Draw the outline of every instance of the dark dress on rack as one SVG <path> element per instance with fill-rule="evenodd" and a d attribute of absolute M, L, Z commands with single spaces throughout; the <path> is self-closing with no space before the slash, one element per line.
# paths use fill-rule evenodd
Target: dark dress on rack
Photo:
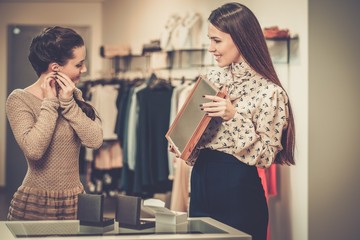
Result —
<path fill-rule="evenodd" d="M 169 85 L 161 85 L 145 88 L 137 93 L 139 108 L 139 122 L 137 140 L 136 157 L 134 185 L 134 192 L 139 193 L 166 192 L 171 189 L 171 182 L 168 178 L 169 171 L 168 168 L 168 159 L 167 142 L 165 135 L 169 126 L 171 99 L 173 88 Z"/>

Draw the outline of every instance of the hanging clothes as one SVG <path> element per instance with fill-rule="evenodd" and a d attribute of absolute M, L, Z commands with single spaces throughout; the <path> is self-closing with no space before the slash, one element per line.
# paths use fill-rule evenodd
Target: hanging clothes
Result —
<path fill-rule="evenodd" d="M 267 200 L 268 203 L 271 196 L 276 196 L 277 194 L 277 171 L 276 164 L 272 164 L 269 168 L 264 169 L 262 168 L 258 168 L 258 173 L 262 183 L 264 190 L 265 196 Z M 267 236 L 267 240 L 270 240 L 270 235 L 271 237 L 270 230 L 270 221 L 268 225 Z"/>
<path fill-rule="evenodd" d="M 262 168 L 258 168 L 259 177 L 261 178 L 262 183 L 264 190 L 266 198 L 269 199 L 269 197 L 278 195 L 277 194 L 277 171 L 276 164 L 272 164 L 269 168 L 264 169 Z"/>
<path fill-rule="evenodd" d="M 168 82 L 158 79 L 148 83 L 148 87 L 141 90 L 137 93 L 137 95 L 139 106 L 138 128 L 136 150 L 136 154 L 134 186 L 134 192 L 140 194 L 144 192 L 147 193 L 163 193 L 169 191 L 171 188 L 171 183 L 168 178 L 169 171 L 168 166 L 167 141 L 165 137 L 169 124 L 171 98 L 173 89 L 171 85 Z"/>
<path fill-rule="evenodd" d="M 123 165 L 122 160 L 122 149 L 118 140 L 109 140 L 104 142 L 102 146 L 97 150 L 96 150 L 94 155 L 95 161 L 94 159 L 93 175 L 93 179 L 97 186 L 96 193 L 105 193 L 112 196 L 118 192 L 117 186 L 120 179 L 121 173 L 121 169 Z"/>
<path fill-rule="evenodd" d="M 118 91 L 117 86 L 111 85 L 104 85 L 98 84 L 100 85 L 93 86 L 91 103 L 94 107 L 99 115 L 100 116 L 103 129 L 103 136 L 104 140 L 114 140 L 118 138 L 116 132 L 114 131 L 116 123 L 117 111 L 116 100 L 118 96 Z"/>
<path fill-rule="evenodd" d="M 126 110 L 128 99 L 129 99 L 130 83 L 129 81 L 123 81 L 120 83 L 120 87 L 118 91 L 117 98 L 115 102 L 117 110 L 118 111 L 114 111 L 117 113 L 116 122 L 116 124 L 113 129 L 113 130 L 117 135 L 121 145 L 123 145 L 124 141 L 125 122 L 126 120 Z"/>
<path fill-rule="evenodd" d="M 176 211 L 184 212 L 188 212 L 189 208 L 189 203 L 190 183 L 191 167 L 186 164 L 183 160 L 175 157 L 173 161 L 175 161 L 174 176 L 172 192 L 172 196 L 170 205 L 170 209 Z M 182 106 L 185 102 L 193 87 L 193 85 L 187 85 L 179 91 L 178 96 L 178 104 L 177 109 L 180 110 Z"/>
<path fill-rule="evenodd" d="M 132 85 L 125 85 L 129 88 L 128 91 L 128 95 L 127 106 L 125 110 L 124 123 L 123 152 L 123 165 L 121 179 L 119 186 L 119 189 L 125 191 L 127 195 L 133 195 L 133 183 L 136 153 L 136 137 L 138 126 L 138 109 L 137 98 L 136 93 L 147 86 L 145 83 L 139 85 L 136 83 Z"/>
<path fill-rule="evenodd" d="M 138 126 L 138 119 L 139 109 L 137 97 L 137 93 L 141 90 L 147 87 L 146 83 L 144 83 L 136 87 L 135 85 L 132 90 L 133 91 L 130 91 L 129 105 L 128 114 L 128 118 L 127 123 L 128 121 L 127 132 L 127 136 L 126 147 L 124 146 L 126 148 L 127 156 L 126 160 L 127 160 L 129 167 L 130 170 L 134 170 L 135 168 L 136 150 L 136 137 Z"/>
<path fill-rule="evenodd" d="M 179 96 L 182 91 L 190 85 L 182 84 L 177 86 L 173 89 L 173 91 L 171 100 L 170 115 L 169 126 L 171 126 L 171 125 L 175 119 L 177 114 L 183 104 L 179 105 Z M 173 180 L 174 176 L 174 170 L 175 154 L 169 151 L 168 150 L 169 177 L 170 180 Z M 170 146 L 169 142 L 168 145 L 169 146 Z"/>

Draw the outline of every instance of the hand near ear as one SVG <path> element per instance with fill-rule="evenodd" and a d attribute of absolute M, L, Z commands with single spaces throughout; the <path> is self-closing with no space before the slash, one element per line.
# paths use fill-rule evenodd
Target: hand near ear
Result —
<path fill-rule="evenodd" d="M 55 79 L 56 77 L 56 82 L 58 83 L 60 88 L 59 92 L 59 96 L 64 99 L 70 99 L 73 95 L 73 93 L 75 89 L 75 85 L 73 81 L 65 74 L 60 72 L 56 72 Z"/>
<path fill-rule="evenodd" d="M 41 85 L 42 92 L 43 94 L 43 98 L 56 98 L 57 96 L 56 90 L 55 87 L 55 83 L 56 79 L 55 76 L 55 72 L 51 72 L 45 76 L 45 79 Z"/>

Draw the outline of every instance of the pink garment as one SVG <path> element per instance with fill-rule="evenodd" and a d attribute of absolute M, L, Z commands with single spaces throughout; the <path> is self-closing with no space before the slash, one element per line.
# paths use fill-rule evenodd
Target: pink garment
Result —
<path fill-rule="evenodd" d="M 277 194 L 277 189 L 276 170 L 276 164 L 272 164 L 269 168 L 264 169 L 262 168 L 258 168 L 258 172 L 259 176 L 261 179 L 263 186 L 266 198 L 268 199 L 271 196 L 276 196 Z"/>
<path fill-rule="evenodd" d="M 189 204 L 189 190 L 190 168 L 186 163 L 186 162 L 181 159 L 175 157 L 175 171 L 173 185 L 170 209 L 174 211 L 184 212 L 188 212 Z"/>
<path fill-rule="evenodd" d="M 111 169 L 111 162 L 109 153 L 107 149 L 105 148 L 101 148 L 98 150 L 98 154 L 96 154 L 95 159 L 95 169 L 102 170 L 107 170 Z"/>
<path fill-rule="evenodd" d="M 277 194 L 277 184 L 276 173 L 277 167 L 276 169 L 276 164 L 272 164 L 269 168 L 264 169 L 262 168 L 258 168 L 258 172 L 259 176 L 261 179 L 265 194 L 267 200 L 268 202 L 269 197 L 272 196 L 276 196 Z M 267 236 L 267 240 L 270 240 L 270 223 L 268 226 Z"/>
<path fill-rule="evenodd" d="M 111 158 L 111 168 L 122 168 L 123 166 L 123 162 L 122 155 L 123 157 L 122 150 L 120 143 L 118 141 L 113 144 L 112 145 L 109 150 Z"/>
<path fill-rule="evenodd" d="M 190 173 L 191 167 L 188 166 L 184 160 L 174 157 L 174 162 L 175 160 L 174 166 L 173 185 L 170 209 L 174 211 L 187 212 L 189 207 L 190 179 Z M 186 99 L 192 89 L 193 85 L 189 85 L 182 90 L 179 94 L 178 106 L 177 109 L 180 110 Z"/>
<path fill-rule="evenodd" d="M 95 158 L 95 168 L 101 170 L 107 170 L 115 168 L 120 168 L 123 166 L 122 155 L 122 150 L 119 142 L 117 141 L 112 142 L 114 143 L 108 144 L 104 144 L 98 151 L 98 153 Z"/>

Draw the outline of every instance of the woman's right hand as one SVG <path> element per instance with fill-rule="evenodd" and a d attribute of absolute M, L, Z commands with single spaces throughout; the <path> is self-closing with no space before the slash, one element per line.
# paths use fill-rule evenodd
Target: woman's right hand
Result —
<path fill-rule="evenodd" d="M 41 85 L 42 92 L 43 94 L 43 98 L 56 98 L 57 96 L 55 83 L 56 81 L 55 74 L 57 73 L 53 72 L 51 72 L 46 75 L 44 80 L 42 84 Z"/>

